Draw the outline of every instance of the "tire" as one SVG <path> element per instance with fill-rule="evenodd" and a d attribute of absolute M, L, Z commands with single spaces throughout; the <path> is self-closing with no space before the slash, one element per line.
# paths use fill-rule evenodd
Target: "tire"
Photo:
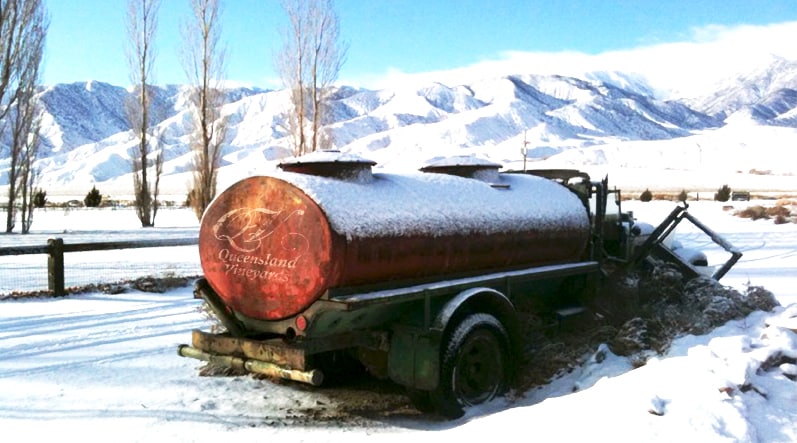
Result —
<path fill-rule="evenodd" d="M 510 372 L 509 337 L 503 325 L 492 315 L 481 313 L 466 316 L 454 329 L 444 344 L 438 389 L 429 394 L 435 410 L 441 415 L 448 418 L 460 418 L 464 413 L 464 408 L 487 402 L 506 392 Z"/>

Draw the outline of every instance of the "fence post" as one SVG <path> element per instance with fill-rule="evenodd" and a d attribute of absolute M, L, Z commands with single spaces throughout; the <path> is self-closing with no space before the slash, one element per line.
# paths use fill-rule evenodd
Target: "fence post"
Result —
<path fill-rule="evenodd" d="M 56 238 L 54 239 L 48 239 L 48 288 L 56 296 L 61 296 L 65 295 L 64 262 L 63 238 Z"/>

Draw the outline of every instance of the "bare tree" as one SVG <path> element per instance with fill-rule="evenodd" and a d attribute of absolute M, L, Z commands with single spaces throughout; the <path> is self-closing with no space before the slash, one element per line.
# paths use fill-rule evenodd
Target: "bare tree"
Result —
<path fill-rule="evenodd" d="M 152 78 L 152 69 L 155 57 L 154 39 L 157 26 L 157 16 L 160 4 L 159 0 L 128 0 L 127 29 L 129 44 L 127 55 L 133 91 L 126 104 L 126 115 L 138 144 L 132 164 L 136 213 L 143 227 L 153 227 L 158 208 L 158 186 L 162 168 L 163 156 L 155 154 L 159 145 L 159 137 L 150 134 L 153 117 L 153 102 L 151 82 Z M 148 176 L 149 168 L 154 168 L 154 179 Z"/>
<path fill-rule="evenodd" d="M 40 178 L 39 171 L 34 169 L 34 162 L 38 156 L 41 124 L 41 114 L 37 102 L 32 110 L 35 114 L 26 118 L 33 118 L 28 135 L 26 138 L 20 178 L 21 188 L 21 201 L 20 205 L 21 221 L 22 225 L 21 230 L 23 234 L 28 234 L 33 222 L 33 211 L 36 206 L 34 202 L 36 187 Z"/>
<path fill-rule="evenodd" d="M 38 77 L 38 69 L 33 69 L 33 76 L 30 80 L 29 87 L 23 90 L 15 111 L 12 124 L 12 151 L 19 153 L 18 184 L 18 188 L 20 198 L 21 230 L 23 234 L 29 233 L 33 220 L 33 206 L 34 189 L 38 181 L 39 174 L 34 168 L 34 162 L 38 156 L 42 113 L 36 93 L 36 87 L 39 82 L 33 80 Z"/>
<path fill-rule="evenodd" d="M 219 22 L 221 0 L 190 0 L 193 15 L 183 28 L 184 52 L 183 66 L 191 86 L 189 101 L 191 108 L 190 132 L 191 136 L 190 147 L 194 156 L 192 188 L 190 192 L 190 204 L 199 220 L 217 192 L 217 174 L 220 163 L 222 148 L 226 135 L 227 119 L 220 114 L 226 99 L 221 82 L 223 77 L 225 65 L 225 50 L 220 44 L 221 28 Z"/>
<path fill-rule="evenodd" d="M 329 119 L 326 105 L 333 85 L 345 60 L 348 45 L 340 40 L 339 19 L 335 11 L 333 0 L 283 0 L 282 5 L 288 17 L 289 25 L 283 35 L 283 46 L 275 61 L 284 87 L 291 91 L 291 108 L 288 114 L 288 126 L 295 156 L 331 147 L 333 141 L 329 135 L 322 133 L 322 127 Z"/>
<path fill-rule="evenodd" d="M 32 164 L 35 160 L 38 149 L 38 134 L 39 122 L 36 99 L 36 92 L 39 82 L 39 73 L 49 21 L 42 0 L 0 0 L 0 124 L 10 143 L 9 187 L 7 209 L 6 232 L 11 232 L 15 226 L 17 200 L 22 193 L 23 199 L 23 232 L 27 233 L 30 227 L 32 213 L 28 211 L 30 188 L 33 184 Z"/>

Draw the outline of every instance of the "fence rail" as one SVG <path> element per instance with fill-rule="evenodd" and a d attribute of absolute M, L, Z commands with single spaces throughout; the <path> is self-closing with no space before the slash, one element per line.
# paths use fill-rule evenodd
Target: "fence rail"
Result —
<path fill-rule="evenodd" d="M 48 254 L 48 290 L 57 296 L 65 295 L 65 276 L 64 253 L 123 249 L 186 246 L 198 244 L 198 238 L 194 237 L 183 238 L 100 242 L 78 243 L 64 243 L 63 238 L 53 238 L 48 240 L 47 245 L 0 247 L 0 256 L 7 256 L 41 254 Z"/>

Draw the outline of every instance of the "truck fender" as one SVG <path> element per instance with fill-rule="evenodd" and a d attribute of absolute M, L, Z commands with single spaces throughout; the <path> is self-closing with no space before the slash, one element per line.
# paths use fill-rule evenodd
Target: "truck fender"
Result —
<path fill-rule="evenodd" d="M 518 315 L 514 305 L 504 294 L 494 289 L 485 287 L 466 289 L 445 304 L 432 323 L 431 329 L 440 333 L 443 338 L 454 329 L 462 318 L 471 313 L 488 313 L 496 317 L 506 329 L 510 339 L 512 349 L 517 350 L 519 346 L 519 332 L 520 328 Z"/>
<path fill-rule="evenodd" d="M 494 315 L 506 328 L 513 342 L 517 336 L 518 318 L 514 305 L 504 294 L 491 288 L 471 288 L 461 292 L 455 297 L 448 301 L 438 313 L 431 325 L 431 329 L 443 334 L 452 327 L 456 327 L 457 319 L 469 313 L 482 312 Z"/>

